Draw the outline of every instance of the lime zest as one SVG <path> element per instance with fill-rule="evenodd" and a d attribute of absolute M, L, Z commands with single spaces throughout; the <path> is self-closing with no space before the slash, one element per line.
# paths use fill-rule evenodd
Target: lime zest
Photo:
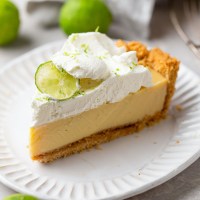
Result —
<path fill-rule="evenodd" d="M 134 67 L 130 66 L 129 65 L 130 70 L 133 70 Z"/>
<path fill-rule="evenodd" d="M 133 60 L 131 64 L 135 67 L 136 65 L 137 67 L 137 62 L 136 64 Z"/>
<path fill-rule="evenodd" d="M 71 42 L 73 42 L 78 38 L 78 34 L 73 34 L 71 37 Z"/>
<path fill-rule="evenodd" d="M 65 50 L 64 55 L 66 56 L 70 56 L 68 57 L 74 58 L 79 55 L 80 55 L 80 52 L 66 52 Z"/>
<path fill-rule="evenodd" d="M 98 57 L 101 61 L 102 60 L 108 57 L 110 55 L 108 54 L 110 53 L 106 52 L 102 55 L 97 56 L 97 59 Z"/>
<path fill-rule="evenodd" d="M 82 50 L 83 49 L 86 54 L 88 53 L 89 49 L 89 45 L 84 43 L 82 44 L 81 45 Z"/>
<path fill-rule="evenodd" d="M 112 72 L 117 76 L 120 76 L 120 74 L 119 74 L 115 71 Z"/>
<path fill-rule="evenodd" d="M 64 52 L 65 57 L 66 56 L 70 56 L 71 55 L 67 52 Z"/>
<path fill-rule="evenodd" d="M 85 95 L 85 91 L 79 91 L 75 94 L 77 95 L 81 95 L 84 96 Z"/>
<path fill-rule="evenodd" d="M 99 58 L 101 60 L 105 59 L 107 57 L 104 55 L 100 55 L 102 56 L 97 56 L 97 58 Z"/>
<path fill-rule="evenodd" d="M 96 102 L 100 102 L 100 99 L 98 97 L 94 100 L 96 100 Z"/>
<path fill-rule="evenodd" d="M 100 27 L 98 25 L 95 30 L 95 32 L 99 32 Z"/>
<path fill-rule="evenodd" d="M 135 69 L 133 68 L 137 66 L 137 62 L 136 64 L 133 60 L 130 67 L 129 65 L 130 70 L 131 70 Z"/>
<path fill-rule="evenodd" d="M 52 100 L 52 98 L 45 96 L 47 97 L 39 97 L 35 98 L 35 100 L 40 101 L 48 101 L 48 102 Z"/>

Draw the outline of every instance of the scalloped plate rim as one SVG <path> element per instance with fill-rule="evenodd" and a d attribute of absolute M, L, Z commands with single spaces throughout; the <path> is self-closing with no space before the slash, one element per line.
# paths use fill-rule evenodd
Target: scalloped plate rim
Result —
<path fill-rule="evenodd" d="M 188 158 L 187 161 L 173 169 L 170 173 L 166 174 L 163 176 L 158 178 L 152 182 L 147 183 L 140 187 L 135 190 L 130 190 L 120 194 L 113 196 L 102 198 L 100 199 L 113 199 L 111 200 L 131 197 L 132 195 L 136 195 L 142 193 L 159 185 L 169 180 L 181 172 L 188 167 L 197 160 L 200 156 L 200 146 L 198 150 L 198 151 Z M 22 55 L 7 64 L 0 69 L 0 75 L 6 70 L 10 68 L 14 63 L 18 62 L 22 59 L 36 52 L 45 50 L 53 45 L 60 45 L 63 41 L 64 40 L 60 40 L 58 41 L 52 42 L 41 46 L 34 49 Z M 0 174 L 0 181 L 7 186 L 19 192 L 26 193 L 24 192 L 27 192 L 22 189 L 20 189 L 20 186 L 15 185 L 10 182 L 4 177 Z M 183 64 L 179 66 L 184 68 L 191 73 L 194 78 L 199 80 L 200 82 L 200 78 L 193 71 L 189 69 Z M 36 194 L 33 192 L 28 191 L 29 194 L 34 195 Z M 45 196 L 41 198 L 46 198 Z"/>

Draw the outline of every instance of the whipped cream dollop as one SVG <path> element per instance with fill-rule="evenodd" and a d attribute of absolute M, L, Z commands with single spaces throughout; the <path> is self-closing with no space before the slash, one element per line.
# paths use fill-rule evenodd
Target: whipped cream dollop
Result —
<path fill-rule="evenodd" d="M 51 59 L 56 66 L 65 70 L 70 74 L 75 77 L 79 79 L 84 78 L 90 78 L 94 80 L 99 79 L 104 80 L 116 73 L 123 74 L 129 73 L 133 64 L 137 63 L 137 58 L 135 52 L 126 52 L 125 47 L 117 47 L 111 39 L 104 34 L 97 32 L 89 32 L 91 33 L 72 34 L 68 39 L 61 51 L 55 54 Z"/>
<path fill-rule="evenodd" d="M 54 101 L 56 100 L 45 101 L 39 99 L 44 99 L 45 94 L 37 94 L 35 99 L 32 104 L 33 114 L 32 126 L 42 125 L 56 120 L 73 116 L 102 105 L 106 103 L 114 103 L 120 101 L 130 93 L 137 92 L 142 87 L 148 87 L 152 86 L 152 78 L 149 69 L 143 66 L 138 64 L 137 56 L 135 51 L 126 52 L 125 47 L 117 47 L 113 40 L 112 40 L 104 34 L 97 32 L 91 32 L 89 33 L 73 34 L 69 37 L 61 50 L 52 56 L 51 60 L 58 69 L 63 69 L 73 76 L 79 79 L 88 78 L 95 80 L 103 80 L 103 82 L 97 87 L 73 98 L 63 101 Z"/>

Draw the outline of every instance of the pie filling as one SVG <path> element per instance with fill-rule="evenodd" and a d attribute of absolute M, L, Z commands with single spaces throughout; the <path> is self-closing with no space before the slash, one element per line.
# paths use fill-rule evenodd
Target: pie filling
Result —
<path fill-rule="evenodd" d="M 66 145 L 70 144 L 81 139 L 103 131 L 109 129 L 126 126 L 126 125 L 133 124 L 141 120 L 146 116 L 152 116 L 157 112 L 162 110 L 165 100 L 167 89 L 167 80 L 158 73 L 153 70 L 151 70 L 153 81 L 153 86 L 148 88 L 143 88 L 136 93 L 132 93 L 119 102 L 105 104 L 96 108 L 82 113 L 78 115 L 72 117 L 59 120 L 52 122 L 39 126 L 31 128 L 30 139 L 30 149 L 32 157 L 36 156 L 61 148 Z"/>

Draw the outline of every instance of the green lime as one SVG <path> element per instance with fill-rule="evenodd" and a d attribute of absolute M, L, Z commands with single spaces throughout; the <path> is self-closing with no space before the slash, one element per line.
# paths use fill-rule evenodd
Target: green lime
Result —
<path fill-rule="evenodd" d="M 94 31 L 98 26 L 99 28 L 99 32 L 103 32 L 103 33 L 107 32 L 110 24 L 111 24 L 112 20 L 112 16 L 110 11 L 103 1 L 101 0 L 68 0 L 63 6 L 61 9 L 59 21 L 61 27 L 67 35 L 68 34 L 82 32 L 89 32 Z"/>
<path fill-rule="evenodd" d="M 29 195 L 19 194 L 15 194 L 13 195 L 8 196 L 4 198 L 2 199 L 4 200 L 39 200 L 39 199 Z"/>
<path fill-rule="evenodd" d="M 60 100 L 67 99 L 71 97 L 78 91 L 79 87 L 79 80 L 75 78 L 63 70 L 59 70 L 51 61 L 48 61 L 48 62 L 41 64 L 38 68 L 35 74 L 35 83 L 39 91 L 43 93 L 47 94 L 53 98 Z"/>
<path fill-rule="evenodd" d="M 14 41 L 17 37 L 19 29 L 20 21 L 19 16 L 19 12 L 17 8 L 13 3 L 8 0 L 0 0 L 0 45 L 6 45 Z"/>

